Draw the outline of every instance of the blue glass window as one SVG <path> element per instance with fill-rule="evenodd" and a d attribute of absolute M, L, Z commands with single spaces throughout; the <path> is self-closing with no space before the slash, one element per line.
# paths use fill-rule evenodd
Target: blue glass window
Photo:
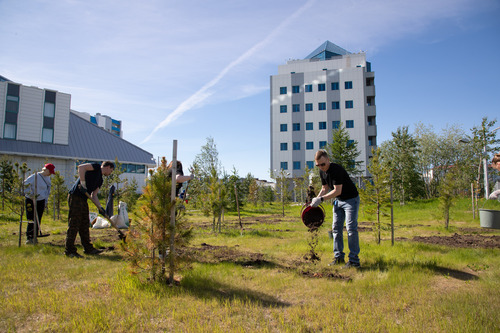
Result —
<path fill-rule="evenodd" d="M 287 143 L 280 143 L 280 150 L 283 151 L 287 151 L 288 149 Z"/>
<path fill-rule="evenodd" d="M 346 128 L 354 128 L 354 120 L 347 120 L 346 123 Z"/>
<path fill-rule="evenodd" d="M 324 91 L 326 90 L 326 86 L 325 83 L 320 83 L 322 84 L 318 84 L 318 91 Z"/>
<path fill-rule="evenodd" d="M 292 86 L 292 93 L 299 93 L 300 91 L 300 87 L 298 86 Z"/>
<path fill-rule="evenodd" d="M 318 109 L 321 110 L 326 110 L 326 104 L 325 102 L 321 102 L 319 103 L 318 104 Z"/>
<path fill-rule="evenodd" d="M 293 142 L 293 150 L 300 150 L 300 142 Z"/>
<path fill-rule="evenodd" d="M 322 130 L 326 129 L 327 128 L 326 123 L 327 122 L 319 122 L 319 129 Z"/>
<path fill-rule="evenodd" d="M 339 82 L 332 82 L 331 85 L 331 90 L 339 90 Z"/>
<path fill-rule="evenodd" d="M 300 112 L 300 104 L 293 104 L 292 108 L 293 112 Z"/>
<path fill-rule="evenodd" d="M 280 131 L 282 132 L 286 132 L 287 130 L 287 124 L 280 124 Z"/>
<path fill-rule="evenodd" d="M 306 122 L 306 130 L 313 130 L 313 122 Z"/>
<path fill-rule="evenodd" d="M 306 161 L 307 168 L 309 169 L 313 169 L 314 167 L 314 162 L 312 161 Z"/>
<path fill-rule="evenodd" d="M 283 170 L 288 170 L 288 163 L 286 162 L 281 162 L 280 164 L 280 168 Z"/>
<path fill-rule="evenodd" d="M 287 87 L 280 87 L 280 94 L 287 94 Z"/>
<path fill-rule="evenodd" d="M 340 121 L 332 121 L 332 128 L 334 129 L 338 129 L 340 126 Z"/>
<path fill-rule="evenodd" d="M 345 81 L 345 89 L 352 89 L 353 85 L 352 86 L 352 81 Z"/>
<path fill-rule="evenodd" d="M 311 103 L 306 103 L 305 106 L 305 111 L 313 111 L 313 104 Z"/>
<path fill-rule="evenodd" d="M 320 141 L 319 144 L 319 148 L 322 149 L 327 145 L 327 141 Z"/>
<path fill-rule="evenodd" d="M 368 125 L 370 126 L 375 125 L 375 116 L 368 116 Z"/>
<path fill-rule="evenodd" d="M 312 86 L 312 84 L 308 85 L 305 85 L 305 92 L 311 92 L 313 91 Z"/>
<path fill-rule="evenodd" d="M 354 140 L 348 140 L 347 145 L 347 147 L 349 147 L 353 145 L 354 144 Z"/>
<path fill-rule="evenodd" d="M 351 100 L 347 100 L 349 101 L 345 101 L 345 105 L 346 109 L 350 109 L 353 108 L 353 101 Z"/>
<path fill-rule="evenodd" d="M 18 114 L 19 110 L 19 96 L 20 86 L 18 85 L 9 83 L 7 86 L 7 90 L 5 110 L 4 131 L 3 137 L 6 139 L 16 139 L 17 135 Z"/>
<path fill-rule="evenodd" d="M 300 131 L 300 123 L 293 123 L 293 131 Z"/>
<path fill-rule="evenodd" d="M 313 142 L 306 142 L 306 150 L 310 150 L 314 149 L 314 145 Z"/>
<path fill-rule="evenodd" d="M 287 105 L 280 105 L 280 113 L 287 113 Z"/>
<path fill-rule="evenodd" d="M 339 101 L 333 101 L 332 104 L 332 109 L 337 110 L 335 109 L 340 109 L 340 105 Z"/>
<path fill-rule="evenodd" d="M 300 170 L 301 168 L 301 162 L 299 161 L 294 161 L 293 164 L 293 169 L 296 170 Z"/>

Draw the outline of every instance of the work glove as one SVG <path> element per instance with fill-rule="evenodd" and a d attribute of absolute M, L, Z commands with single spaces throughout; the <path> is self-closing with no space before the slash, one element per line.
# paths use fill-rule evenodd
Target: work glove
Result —
<path fill-rule="evenodd" d="M 312 199 L 310 206 L 313 207 L 318 207 L 323 201 L 323 197 L 316 197 Z"/>
<path fill-rule="evenodd" d="M 100 207 L 99 207 L 98 211 L 100 212 L 98 213 L 104 217 L 106 217 L 106 213 L 104 208 Z"/>
<path fill-rule="evenodd" d="M 84 186 L 80 184 L 78 187 L 79 192 L 84 196 L 86 196 L 87 192 L 87 188 Z"/>
<path fill-rule="evenodd" d="M 495 200 L 498 199 L 499 195 L 500 197 L 500 190 L 495 190 L 497 191 L 492 192 L 489 197 L 489 199 Z"/>

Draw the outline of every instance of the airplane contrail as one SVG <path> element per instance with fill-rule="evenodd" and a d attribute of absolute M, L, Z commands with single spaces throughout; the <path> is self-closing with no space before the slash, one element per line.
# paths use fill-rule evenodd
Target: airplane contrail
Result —
<path fill-rule="evenodd" d="M 282 22 L 268 35 L 261 41 L 256 44 L 228 65 L 214 78 L 188 98 L 185 100 L 160 123 L 154 129 L 141 143 L 144 143 L 150 140 L 157 131 L 167 126 L 181 116 L 185 112 L 202 102 L 214 93 L 208 90 L 215 85 L 233 68 L 249 58 L 272 40 L 288 25 L 299 16 L 317 0 L 309 0 L 301 7 L 290 16 Z"/>

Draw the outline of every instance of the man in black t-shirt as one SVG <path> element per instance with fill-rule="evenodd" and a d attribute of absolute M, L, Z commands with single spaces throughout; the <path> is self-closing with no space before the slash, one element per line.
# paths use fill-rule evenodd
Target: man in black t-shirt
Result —
<path fill-rule="evenodd" d="M 324 200 L 335 199 L 333 210 L 333 223 L 332 228 L 334 259 L 329 265 L 341 264 L 345 262 L 343 248 L 344 248 L 343 237 L 343 228 L 345 220 L 347 229 L 349 253 L 349 260 L 344 267 L 360 267 L 359 256 L 360 251 L 359 242 L 359 237 L 357 227 L 358 214 L 360 201 L 358 191 L 345 169 L 340 165 L 330 162 L 327 152 L 324 150 L 318 150 L 315 156 L 316 165 L 320 170 L 320 176 L 322 183 L 322 188 L 317 197 L 312 200 L 311 206 L 316 207 L 320 205 Z"/>
<path fill-rule="evenodd" d="M 65 248 L 65 253 L 67 257 L 83 257 L 77 253 L 77 249 L 74 244 L 78 233 L 80 236 L 81 242 L 84 249 L 84 253 L 94 255 L 101 253 L 102 251 L 93 247 L 90 241 L 90 236 L 89 231 L 90 227 L 89 218 L 89 210 L 86 193 L 90 195 L 91 199 L 98 208 L 100 214 L 104 216 L 106 214 L 100 203 L 97 195 L 103 183 L 103 176 L 109 176 L 113 171 L 115 166 L 113 162 L 107 161 L 100 165 L 97 163 L 86 163 L 78 166 L 78 173 L 79 177 L 69 192 L 68 202 L 69 206 L 68 225 Z"/>

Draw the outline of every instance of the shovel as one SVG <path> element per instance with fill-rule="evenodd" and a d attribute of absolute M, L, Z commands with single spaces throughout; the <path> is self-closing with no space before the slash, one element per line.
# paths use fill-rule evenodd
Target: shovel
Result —
<path fill-rule="evenodd" d="M 126 237 L 126 236 L 115 224 L 110 218 L 108 215 L 109 214 L 104 214 L 104 217 L 118 232 L 120 240 L 121 240 L 125 241 Z M 86 193 L 87 198 L 91 199 L 92 203 L 93 202 L 91 196 L 86 191 L 85 195 Z M 98 208 L 99 208 L 97 205 L 95 206 Z"/>

